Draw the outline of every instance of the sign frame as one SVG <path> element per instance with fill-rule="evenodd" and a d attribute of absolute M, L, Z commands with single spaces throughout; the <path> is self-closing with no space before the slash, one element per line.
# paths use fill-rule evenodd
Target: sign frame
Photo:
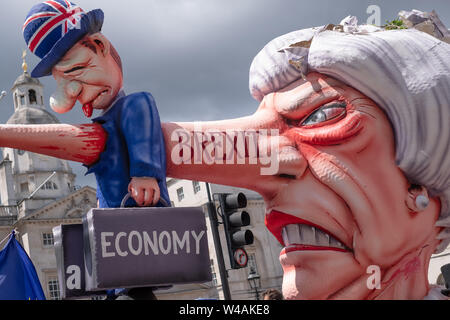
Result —
<path fill-rule="evenodd" d="M 156 287 L 178 284 L 208 282 L 212 279 L 205 214 L 200 207 L 186 207 L 172 208 L 150 207 L 134 208 L 93 208 L 83 218 L 84 253 L 85 259 L 86 289 L 90 291 L 105 290 L 117 288 Z M 169 246 L 173 249 L 165 251 Z"/>

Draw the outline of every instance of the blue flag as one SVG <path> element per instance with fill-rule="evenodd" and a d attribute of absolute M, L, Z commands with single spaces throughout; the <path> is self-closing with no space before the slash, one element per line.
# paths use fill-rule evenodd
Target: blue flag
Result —
<path fill-rule="evenodd" d="M 0 300 L 45 300 L 45 296 L 33 264 L 25 251 L 18 241 L 15 238 L 15 232 L 13 231 L 6 246 L 0 253 Z"/>

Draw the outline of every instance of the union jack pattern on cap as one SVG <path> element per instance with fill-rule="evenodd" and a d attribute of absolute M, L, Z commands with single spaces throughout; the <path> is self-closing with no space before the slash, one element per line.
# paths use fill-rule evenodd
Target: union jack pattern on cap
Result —
<path fill-rule="evenodd" d="M 41 59 L 52 48 L 54 44 L 70 30 L 79 27 L 81 16 L 84 12 L 80 7 L 66 0 L 53 0 L 47 1 L 34 6 L 31 10 L 24 23 L 23 28 L 24 36 L 29 49 Z"/>

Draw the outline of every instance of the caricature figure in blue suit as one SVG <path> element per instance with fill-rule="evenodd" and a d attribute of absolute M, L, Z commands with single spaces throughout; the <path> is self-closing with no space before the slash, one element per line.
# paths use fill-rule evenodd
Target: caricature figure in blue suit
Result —
<path fill-rule="evenodd" d="M 59 113 L 69 112 L 79 100 L 86 117 L 91 117 L 94 109 L 100 110 L 102 115 L 92 120 L 101 125 L 107 134 L 106 146 L 99 159 L 96 163 L 88 167 L 88 173 L 94 173 L 97 181 L 97 194 L 100 208 L 117 208 L 128 192 L 132 197 L 127 201 L 126 206 L 163 206 L 163 202 L 170 203 L 166 183 L 166 154 L 159 116 L 154 99 L 150 93 L 144 92 L 126 95 L 123 90 L 123 76 L 121 59 L 115 49 L 101 32 L 104 16 L 102 10 L 98 9 L 86 13 L 78 6 L 66 0 L 51 0 L 35 5 L 30 11 L 24 23 L 23 31 L 25 40 L 30 51 L 42 59 L 30 75 L 35 78 L 52 75 L 57 83 L 57 92 L 51 96 L 50 103 L 53 110 Z"/>

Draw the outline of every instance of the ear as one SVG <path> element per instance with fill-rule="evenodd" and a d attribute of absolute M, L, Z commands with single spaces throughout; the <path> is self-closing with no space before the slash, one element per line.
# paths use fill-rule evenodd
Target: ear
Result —
<path fill-rule="evenodd" d="M 405 201 L 407 206 L 412 212 L 417 213 L 425 210 L 428 206 L 429 202 L 430 202 L 428 193 L 426 189 L 422 186 L 412 184 L 408 190 Z"/>
<path fill-rule="evenodd" d="M 102 55 L 104 57 L 108 56 L 110 54 L 111 46 L 110 42 L 109 41 L 104 35 L 99 32 L 88 36 L 89 40 L 94 44 L 98 50 Z"/>

